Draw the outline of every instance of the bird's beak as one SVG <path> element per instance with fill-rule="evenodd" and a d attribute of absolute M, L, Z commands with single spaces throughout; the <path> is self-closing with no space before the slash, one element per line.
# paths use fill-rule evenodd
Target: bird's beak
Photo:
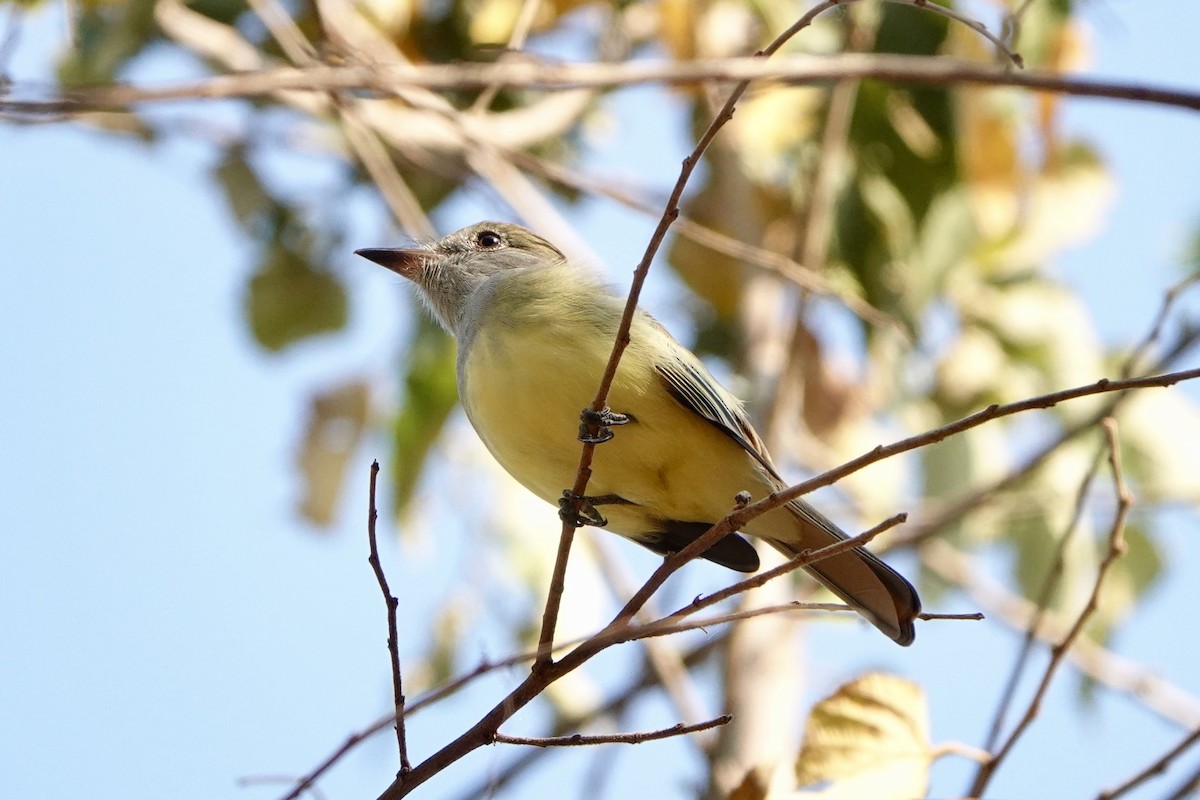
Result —
<path fill-rule="evenodd" d="M 418 282 L 424 259 L 429 254 L 424 250 L 412 249 L 366 248 L 355 250 L 355 254 L 359 255 L 380 265 L 414 282 Z"/>

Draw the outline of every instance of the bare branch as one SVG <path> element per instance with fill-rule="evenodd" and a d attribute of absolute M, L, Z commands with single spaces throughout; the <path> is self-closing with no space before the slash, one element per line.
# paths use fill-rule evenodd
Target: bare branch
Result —
<path fill-rule="evenodd" d="M 395 726 L 400 762 L 400 774 L 404 774 L 412 770 L 408 757 L 405 728 L 405 702 L 398 649 L 397 616 L 398 600 L 391 592 L 379 557 L 376 532 L 377 513 L 376 498 L 377 477 L 380 469 L 378 461 L 373 461 L 370 469 L 368 532 L 370 551 L 369 560 L 386 603 L 387 611 L 388 637 L 387 643 L 390 656 L 394 690 Z"/>

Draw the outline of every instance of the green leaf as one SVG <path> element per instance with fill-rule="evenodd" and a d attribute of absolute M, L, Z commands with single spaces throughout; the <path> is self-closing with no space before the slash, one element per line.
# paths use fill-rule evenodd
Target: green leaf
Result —
<path fill-rule="evenodd" d="M 246 300 L 251 329 L 257 341 L 269 351 L 277 351 L 304 338 L 338 330 L 345 326 L 348 314 L 348 302 L 344 288 L 333 275 L 315 266 L 310 260 L 311 252 L 299 252 L 276 240 L 269 245 L 257 272 L 251 280 Z"/>
<path fill-rule="evenodd" d="M 405 353 L 404 374 L 405 400 L 393 423 L 392 481 L 397 515 L 403 514 L 414 493 L 429 451 L 438 438 L 447 419 L 457 403 L 457 386 L 455 370 L 455 342 L 423 314 Z"/>
<path fill-rule="evenodd" d="M 1045 515 L 1034 508 L 1027 508 L 1028 515 L 1022 519 L 1012 518 L 1009 540 L 1015 555 L 1012 569 L 1013 577 L 1025 598 L 1035 598 L 1039 596 L 1045 584 L 1050 568 L 1054 562 L 1061 531 L 1054 531 L 1049 528 Z M 1063 579 L 1055 582 L 1049 604 L 1051 608 L 1057 607 L 1070 581 Z M 1031 495 L 1029 501 L 1030 505 L 1040 505 Z"/>
<path fill-rule="evenodd" d="M 1148 534 L 1140 515 L 1130 517 L 1123 533 L 1126 546 L 1124 555 L 1112 567 L 1127 577 L 1133 588 L 1133 593 L 1136 598 L 1140 598 L 1161 579 L 1165 562 L 1162 553 L 1154 539 Z"/>
<path fill-rule="evenodd" d="M 114 3 L 86 2 L 81 4 L 77 20 L 77 39 L 74 47 L 68 51 L 59 66 L 59 79 L 64 87 L 107 84 L 114 82 L 120 70 L 158 34 L 153 18 L 154 0 L 129 0 Z"/>

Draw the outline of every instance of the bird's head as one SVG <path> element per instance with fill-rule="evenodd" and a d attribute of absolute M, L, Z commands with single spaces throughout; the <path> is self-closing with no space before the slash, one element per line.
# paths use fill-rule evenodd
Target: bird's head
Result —
<path fill-rule="evenodd" d="M 452 333 L 457 333 L 463 309 L 471 293 L 492 276 L 505 271 L 545 267 L 562 263 L 565 259 L 561 251 L 543 238 L 516 224 L 486 221 L 464 228 L 433 242 L 410 248 L 360 248 L 355 253 L 387 268 L 416 284 L 439 322 Z"/>

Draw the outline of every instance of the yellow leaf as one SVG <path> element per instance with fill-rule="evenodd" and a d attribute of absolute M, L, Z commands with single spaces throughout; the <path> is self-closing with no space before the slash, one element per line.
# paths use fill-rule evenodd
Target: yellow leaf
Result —
<path fill-rule="evenodd" d="M 362 381 L 353 381 L 312 398 L 303 444 L 296 462 L 303 482 L 303 496 L 299 504 L 301 514 L 316 525 L 327 526 L 332 520 L 343 485 L 348 463 L 362 437 L 369 410 L 369 391 Z"/>
<path fill-rule="evenodd" d="M 809 716 L 804 739 L 796 765 L 797 780 L 801 787 L 823 782 L 831 784 L 815 795 L 824 798 L 872 798 L 878 800 L 923 797 L 927 791 L 929 769 L 933 757 L 929 743 L 927 710 L 922 690 L 913 682 L 885 673 L 870 673 L 840 687 L 834 694 L 818 703 Z"/>

